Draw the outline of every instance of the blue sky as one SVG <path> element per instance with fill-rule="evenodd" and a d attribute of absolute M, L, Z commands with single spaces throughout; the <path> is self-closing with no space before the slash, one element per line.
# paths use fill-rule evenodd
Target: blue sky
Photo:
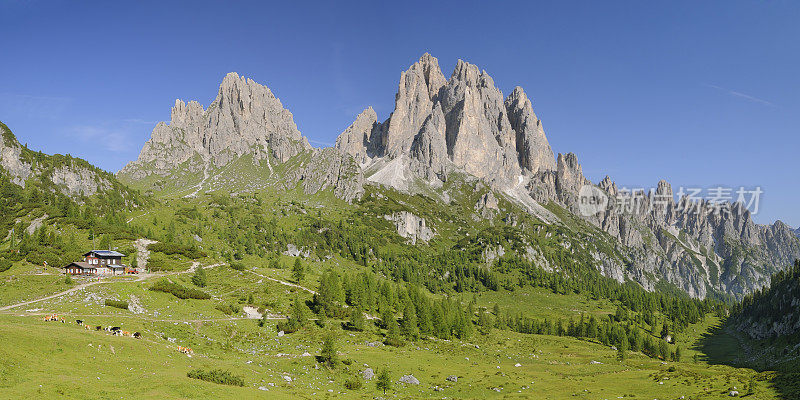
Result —
<path fill-rule="evenodd" d="M 757 222 L 767 223 L 779 218 L 793 226 L 800 226 L 800 183 L 796 174 L 800 119 L 800 3 L 784 1 L 756 2 L 571 2 L 333 2 L 313 3 L 219 2 L 86 2 L 0 0 L 0 117 L 29 147 L 49 153 L 71 153 L 113 172 L 135 157 L 157 121 L 168 120 L 175 99 L 195 99 L 208 106 L 226 72 L 235 71 L 270 87 L 294 115 L 299 128 L 316 146 L 329 145 L 363 108 L 372 105 L 383 120 L 391 111 L 400 73 L 427 51 L 437 57 L 447 77 L 460 57 L 485 69 L 506 95 L 516 84 L 527 90 L 555 152 L 576 152 L 587 176 L 596 182 L 608 174 L 622 186 L 650 188 L 662 177 L 677 187 L 760 186 L 763 190 Z"/>

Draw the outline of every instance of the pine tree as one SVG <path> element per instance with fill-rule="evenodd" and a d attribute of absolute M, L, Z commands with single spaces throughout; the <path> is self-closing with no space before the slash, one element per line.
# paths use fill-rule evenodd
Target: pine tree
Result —
<path fill-rule="evenodd" d="M 200 266 L 198 266 L 194 274 L 191 279 L 192 283 L 197 286 L 200 287 L 205 287 L 207 284 L 207 277 L 204 269 Z"/>
<path fill-rule="evenodd" d="M 333 331 L 329 331 L 324 337 L 322 346 L 320 352 L 321 356 L 320 357 L 322 362 L 327 368 L 331 369 L 335 368 L 338 363 L 337 344 L 335 333 Z"/>
<path fill-rule="evenodd" d="M 353 329 L 360 331 L 365 331 L 366 325 L 364 314 L 360 307 L 355 306 L 350 308 L 350 323 Z"/>
<path fill-rule="evenodd" d="M 403 345 L 403 341 L 400 334 L 400 329 L 397 322 L 393 317 L 388 321 L 387 336 L 386 334 L 385 344 L 391 346 L 398 347 Z"/>
<path fill-rule="evenodd" d="M 299 329 L 303 327 L 307 324 L 307 308 L 298 297 L 296 297 L 293 304 L 292 310 L 292 314 L 289 319 L 288 324 L 292 331 Z"/>
<path fill-rule="evenodd" d="M 410 303 L 407 303 L 403 313 L 403 318 L 401 321 L 401 331 L 409 340 L 413 341 L 418 339 L 420 334 L 415 309 Z"/>
<path fill-rule="evenodd" d="M 629 344 L 628 341 L 627 336 L 623 335 L 622 336 L 621 340 L 619 343 L 617 347 L 617 359 L 620 361 L 624 361 L 626 358 Z"/>
<path fill-rule="evenodd" d="M 390 378 L 390 373 L 387 367 L 386 367 L 381 370 L 378 376 L 378 378 L 376 382 L 376 386 L 378 390 L 382 390 L 385 396 L 386 390 L 391 389 L 392 383 L 391 376 Z"/>
<path fill-rule="evenodd" d="M 295 282 L 299 283 L 303 280 L 305 273 L 302 263 L 299 258 L 296 258 L 292 269 L 292 277 Z"/>

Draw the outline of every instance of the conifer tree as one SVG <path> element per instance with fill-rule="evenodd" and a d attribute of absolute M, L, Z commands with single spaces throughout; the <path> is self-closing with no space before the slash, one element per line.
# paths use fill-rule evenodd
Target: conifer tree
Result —
<path fill-rule="evenodd" d="M 391 389 L 392 383 L 388 367 L 384 367 L 379 373 L 378 378 L 376 382 L 376 386 L 378 390 L 382 390 L 385 396 L 386 390 Z"/>
<path fill-rule="evenodd" d="M 415 308 L 409 303 L 407 303 L 403 313 L 403 317 L 401 321 L 401 331 L 409 340 L 413 341 L 418 339 L 420 334 L 417 319 Z"/>
<path fill-rule="evenodd" d="M 325 334 L 320 352 L 320 357 L 322 362 L 327 368 L 331 369 L 335 368 L 338 363 L 337 344 L 337 340 L 334 331 L 330 331 Z"/>
<path fill-rule="evenodd" d="M 364 331 L 366 327 L 365 319 L 364 314 L 360 307 L 356 306 L 352 306 L 350 310 L 350 323 L 353 328 L 358 331 Z"/>
<path fill-rule="evenodd" d="M 303 279 L 305 275 L 304 267 L 303 267 L 302 263 L 299 258 L 296 258 L 292 269 L 292 277 L 295 282 L 300 283 Z"/>

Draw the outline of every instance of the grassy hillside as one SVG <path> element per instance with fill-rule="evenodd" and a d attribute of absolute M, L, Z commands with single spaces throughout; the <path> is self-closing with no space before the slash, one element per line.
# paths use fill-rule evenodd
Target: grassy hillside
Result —
<path fill-rule="evenodd" d="M 335 198 L 329 190 L 307 196 L 302 189 L 265 186 L 232 193 L 228 187 L 187 188 L 160 183 L 160 198 L 147 197 L 135 207 L 101 197 L 75 201 L 33 186 L 24 189 L 7 181 L 0 189 L 10 194 L 3 219 L 8 233 L 0 242 L 0 397 L 163 398 L 238 398 L 384 397 L 373 379 L 365 383 L 360 372 L 371 367 L 376 375 L 387 366 L 392 386 L 386 397 L 509 398 L 720 398 L 735 390 L 754 399 L 787 397 L 786 375 L 716 365 L 716 354 L 727 351 L 729 341 L 719 342 L 719 351 L 704 345 L 728 308 L 721 302 L 693 300 L 667 287 L 651 293 L 632 282 L 619 282 L 601 275 L 594 264 L 600 255 L 623 264 L 627 262 L 611 239 L 576 220 L 547 225 L 501 197 L 498 211 L 482 216 L 473 207 L 488 188 L 454 176 L 442 189 L 446 199 L 435 193 L 412 195 L 370 186 L 361 201 L 349 204 Z M 91 248 L 116 248 L 126 255 L 125 264 L 143 266 L 148 248 L 147 273 L 127 277 L 66 279 L 55 269 Z M 428 242 L 412 245 L 386 217 L 403 210 L 425 219 L 436 235 Z M 143 335 L 140 340 L 77 327 L 78 318 L 94 326 L 114 326 Z M 244 386 L 229 386 L 187 376 L 229 376 L 231 381 L 243 380 Z M 70 323 L 44 322 L 42 317 L 56 312 Z M 414 375 L 420 385 L 398 383 L 402 375 Z M 192 358 L 177 351 L 179 345 L 193 348 Z M 140 238 L 156 242 L 146 248 Z"/>

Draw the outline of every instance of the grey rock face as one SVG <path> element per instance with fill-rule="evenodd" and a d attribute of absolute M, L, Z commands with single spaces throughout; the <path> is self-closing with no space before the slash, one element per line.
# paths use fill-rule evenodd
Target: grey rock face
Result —
<path fill-rule="evenodd" d="M 0 124 L 0 169 L 5 170 L 9 177 L 11 182 L 23 187 L 26 185 L 26 180 L 33 178 L 51 182 L 61 193 L 70 196 L 91 196 L 99 192 L 110 190 L 115 185 L 109 177 L 83 160 L 71 159 L 65 162 L 59 161 L 55 167 L 48 166 L 52 156 L 44 155 L 40 158 L 31 156 L 34 152 L 23 147 L 12 133 L 4 125 Z"/>
<path fill-rule="evenodd" d="M 662 179 L 653 193 L 639 193 L 633 196 L 627 211 L 612 207 L 596 215 L 584 216 L 585 220 L 600 228 L 625 246 L 631 263 L 624 276 L 637 281 L 647 288 L 653 288 L 656 282 L 652 277 L 666 280 L 694 297 L 705 298 L 711 290 L 729 294 L 739 297 L 765 285 L 771 274 L 789 265 L 800 256 L 800 243 L 791 228 L 779 221 L 771 225 L 758 225 L 753 221 L 749 211 L 740 205 L 731 205 L 730 212 L 717 213 L 709 202 L 701 202 L 693 208 L 688 206 L 688 197 L 674 199 L 672 187 Z M 563 205 L 574 214 L 580 215 L 577 202 L 580 186 L 592 184 L 583 176 L 580 165 L 573 154 L 559 155 L 556 175 L 540 174 L 532 189 L 550 199 Z M 597 267 L 606 275 L 621 281 L 621 269 L 606 258 Z M 596 186 L 613 199 L 619 192 L 616 184 L 607 177 Z"/>
<path fill-rule="evenodd" d="M 516 134 L 516 146 L 520 165 L 522 169 L 535 173 L 555 169 L 554 156 L 546 137 L 540 120 L 536 117 L 530 101 L 521 87 L 516 87 L 504 102 L 511 126 Z"/>
<path fill-rule="evenodd" d="M 335 196 L 348 202 L 361 197 L 364 191 L 364 180 L 363 175 L 356 161 L 348 155 L 335 148 L 327 148 L 323 149 L 314 149 L 309 162 L 296 169 L 289 171 L 284 179 L 287 188 L 301 181 L 305 193 L 310 194 L 316 193 L 327 188 L 332 188 Z"/>
<path fill-rule="evenodd" d="M 372 107 L 369 107 L 357 116 L 355 121 L 337 138 L 335 147 L 341 151 L 351 155 L 354 159 L 360 163 L 366 163 L 372 153 L 371 147 L 372 133 L 379 127 L 377 121 L 377 116 Z"/>
<path fill-rule="evenodd" d="M 507 99 L 495 86 L 491 77 L 476 66 L 460 60 L 450 78 L 446 80 L 440 70 L 437 59 L 426 53 L 401 76 L 393 113 L 383 124 L 379 124 L 363 113 L 356 120 L 337 140 L 337 146 L 364 164 L 381 159 L 393 160 L 402 158 L 406 168 L 425 180 L 446 180 L 449 172 L 459 170 L 483 180 L 496 188 L 516 185 L 521 174 L 555 170 L 555 161 L 540 122 L 533 112 L 531 102 L 519 87 Z"/>
<path fill-rule="evenodd" d="M 397 229 L 397 233 L 401 236 L 410 240 L 411 243 L 416 243 L 418 240 L 426 242 L 433 238 L 435 234 L 433 230 L 427 226 L 426 220 L 411 213 L 406 211 L 401 211 L 393 214 L 384 216 L 385 219 L 394 222 Z"/>
<path fill-rule="evenodd" d="M 230 72 L 223 80 L 215 99 L 206 110 L 194 100 L 187 103 L 177 99 L 172 110 L 170 123 L 159 122 L 153 131 L 151 139 L 144 146 L 137 160 L 125 166 L 119 174 L 135 180 L 154 174 L 166 176 L 174 169 L 198 156 L 204 163 L 191 165 L 191 169 L 200 170 L 205 165 L 221 167 L 246 154 L 253 154 L 257 161 L 270 157 L 280 163 L 305 150 L 311 149 L 310 143 L 298 131 L 292 115 L 267 87 Z"/>

